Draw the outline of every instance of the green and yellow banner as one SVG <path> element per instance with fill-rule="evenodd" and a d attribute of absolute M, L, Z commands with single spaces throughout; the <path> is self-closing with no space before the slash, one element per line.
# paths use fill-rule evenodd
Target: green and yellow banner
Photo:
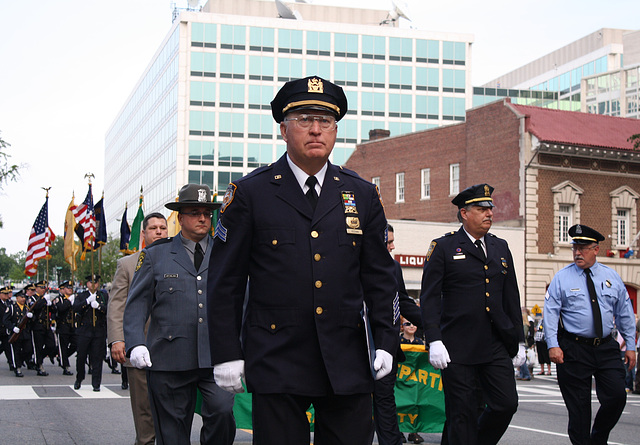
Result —
<path fill-rule="evenodd" d="M 428 359 L 428 354 L 424 349 L 424 345 L 401 345 L 407 359 L 398 365 L 395 394 L 400 432 L 406 432 L 441 433 L 445 422 L 444 397 L 440 372 L 431 366 Z M 234 413 L 237 429 L 252 429 L 251 400 L 251 394 L 246 392 L 235 395 Z M 315 418 L 312 406 L 307 413 L 312 432 Z M 199 392 L 196 412 L 200 413 L 201 400 Z"/>

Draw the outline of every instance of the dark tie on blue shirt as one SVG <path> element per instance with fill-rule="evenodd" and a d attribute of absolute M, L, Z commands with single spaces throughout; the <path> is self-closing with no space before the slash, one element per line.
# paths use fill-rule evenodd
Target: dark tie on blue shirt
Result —
<path fill-rule="evenodd" d="M 592 273 L 589 268 L 584 269 L 586 277 L 587 287 L 589 292 L 594 321 L 594 325 L 597 338 L 602 338 L 603 334 L 602 321 L 601 311 L 598 302 L 597 295 L 594 284 L 591 277 Z"/>
<path fill-rule="evenodd" d="M 305 183 L 310 189 L 306 192 L 307 201 L 308 200 L 314 210 L 315 210 L 317 204 L 318 198 L 315 187 L 317 180 L 315 176 L 309 176 Z"/>
<path fill-rule="evenodd" d="M 204 257 L 204 253 L 202 248 L 200 244 L 196 243 L 195 247 L 194 258 L 194 264 L 196 271 L 198 271 L 202 262 Z"/>

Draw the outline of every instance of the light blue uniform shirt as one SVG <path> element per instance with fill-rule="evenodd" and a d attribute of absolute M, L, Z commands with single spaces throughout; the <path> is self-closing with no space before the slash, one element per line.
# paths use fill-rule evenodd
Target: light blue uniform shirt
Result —
<path fill-rule="evenodd" d="M 549 348 L 558 347 L 558 322 L 561 314 L 565 330 L 576 335 L 588 338 L 596 337 L 593 314 L 584 270 L 572 263 L 559 271 L 554 277 L 546 293 L 544 308 L 544 329 L 546 341 Z M 601 311 L 604 337 L 610 335 L 615 324 L 627 344 L 635 345 L 635 318 L 631 301 L 627 291 L 619 275 L 612 269 L 597 262 L 590 268 Z"/>

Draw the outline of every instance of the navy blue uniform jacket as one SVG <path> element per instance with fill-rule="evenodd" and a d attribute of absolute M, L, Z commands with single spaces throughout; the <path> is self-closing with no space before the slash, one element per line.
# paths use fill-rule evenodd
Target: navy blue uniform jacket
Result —
<path fill-rule="evenodd" d="M 375 347 L 394 354 L 397 346 L 398 327 L 394 322 L 393 302 L 396 292 L 393 261 L 386 249 L 384 238 L 386 223 L 382 204 L 374 186 L 353 172 L 329 164 L 314 214 L 284 156 L 274 164 L 259 169 L 229 185 L 235 192 L 228 208 L 223 205 L 220 223 L 226 230 L 226 242 L 216 233 L 210 261 L 217 266 L 209 269 L 207 301 L 212 359 L 215 364 L 244 358 L 246 380 L 249 391 L 260 393 L 284 393 L 311 396 L 327 395 L 332 390 L 337 394 L 352 394 L 373 392 L 373 380 L 367 355 L 366 338 L 360 313 L 365 299 L 369 309 Z M 363 235 L 348 234 L 342 200 L 342 191 L 353 192 Z M 248 300 L 241 341 L 243 310 L 247 278 L 249 278 Z"/>
<path fill-rule="evenodd" d="M 426 256 L 422 278 L 421 305 L 426 342 L 442 340 L 449 353 L 452 362 L 471 365 L 490 362 L 492 358 L 492 329 L 496 332 L 505 345 L 511 358 L 518 353 L 518 342 L 524 342 L 519 292 L 511 253 L 506 242 L 489 233 L 485 237 L 488 260 L 483 261 L 478 250 L 461 227 L 459 231 L 453 232 L 433 241 Z"/>

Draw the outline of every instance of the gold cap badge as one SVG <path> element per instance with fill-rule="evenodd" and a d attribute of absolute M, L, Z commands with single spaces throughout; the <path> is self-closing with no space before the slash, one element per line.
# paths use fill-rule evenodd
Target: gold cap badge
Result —
<path fill-rule="evenodd" d="M 323 83 L 321 79 L 316 78 L 312 78 L 308 80 L 308 92 L 311 93 L 323 93 Z"/>

